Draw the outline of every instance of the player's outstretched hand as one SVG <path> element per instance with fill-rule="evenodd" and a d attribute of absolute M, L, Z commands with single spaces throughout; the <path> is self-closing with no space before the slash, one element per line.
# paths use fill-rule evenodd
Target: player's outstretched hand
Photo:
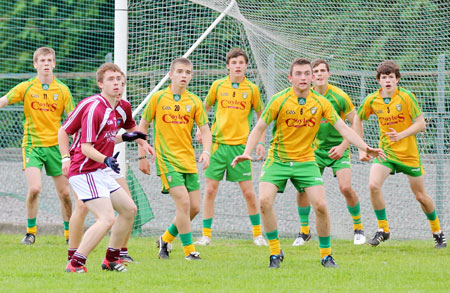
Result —
<path fill-rule="evenodd" d="M 241 156 L 236 156 L 232 162 L 231 165 L 234 168 L 238 163 L 248 160 L 252 160 L 252 157 L 249 155 L 239 155 Z"/>
<path fill-rule="evenodd" d="M 134 131 L 132 132 L 127 132 L 122 134 L 122 140 L 125 141 L 133 141 L 137 139 L 142 139 L 146 140 L 147 139 L 147 135 L 145 133 L 138 131 Z"/>
<path fill-rule="evenodd" d="M 377 157 L 382 160 L 385 161 L 386 159 L 386 155 L 382 149 L 377 149 L 369 147 L 367 147 L 366 152 L 366 154 L 372 157 Z"/>
<path fill-rule="evenodd" d="M 120 170 L 119 165 L 117 161 L 117 158 L 120 152 L 118 152 L 112 157 L 107 157 L 104 159 L 104 163 L 109 167 L 115 172 L 118 174 L 120 173 Z"/>

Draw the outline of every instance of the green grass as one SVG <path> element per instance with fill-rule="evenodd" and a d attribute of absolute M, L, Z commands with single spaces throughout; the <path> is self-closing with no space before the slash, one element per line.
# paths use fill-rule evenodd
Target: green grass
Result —
<path fill-rule="evenodd" d="M 22 247 L 19 243 L 23 235 L 0 235 L 0 244 L 2 265 L 0 267 L 0 291 L 5 292 L 47 291 L 130 292 L 156 291 L 175 292 L 247 291 L 252 292 L 333 291 L 347 292 L 376 291 L 449 291 L 450 267 L 449 249 L 435 250 L 432 239 L 424 241 L 400 241 L 390 240 L 375 248 L 366 245 L 354 246 L 350 241 L 332 240 L 332 247 L 339 269 L 326 269 L 321 266 L 319 260 L 318 241 L 311 241 L 301 247 L 291 247 L 292 239 L 282 239 L 282 247 L 286 258 L 278 270 L 268 269 L 269 251 L 267 247 L 255 247 L 250 240 L 224 239 L 213 239 L 212 245 L 205 247 L 197 247 L 201 254 L 203 261 L 189 262 L 184 260 L 179 240 L 175 241 L 171 259 L 165 261 L 157 259 L 157 250 L 154 238 L 132 238 L 129 244 L 130 254 L 139 262 L 128 265 L 128 273 L 104 272 L 99 268 L 103 259 L 107 243 L 104 239 L 89 257 L 87 262 L 88 274 L 72 274 L 64 273 L 67 255 L 66 246 L 62 237 L 38 235 L 36 245 Z"/>

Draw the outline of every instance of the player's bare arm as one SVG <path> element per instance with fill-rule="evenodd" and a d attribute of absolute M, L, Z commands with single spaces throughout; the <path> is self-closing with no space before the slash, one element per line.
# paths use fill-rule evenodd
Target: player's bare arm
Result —
<path fill-rule="evenodd" d="M 203 163 L 203 170 L 206 170 L 209 165 L 211 152 L 212 138 L 212 137 L 208 124 L 204 124 L 203 126 L 199 127 L 199 130 L 201 134 L 201 139 L 203 147 L 203 151 L 199 158 L 199 163 Z"/>
<path fill-rule="evenodd" d="M 138 167 L 141 172 L 145 174 L 150 175 L 150 165 L 147 159 L 139 159 L 138 162 Z M 148 131 L 150 124 L 149 122 L 142 118 L 140 122 L 138 127 L 139 131 L 143 132 L 144 133 L 148 133 Z M 140 145 L 138 143 L 138 158 L 142 158 L 146 156 L 146 152 L 144 148 Z"/>
<path fill-rule="evenodd" d="M 2 108 L 8 105 L 9 101 L 8 103 L 8 100 L 6 96 L 2 96 L 4 97 L 0 98 L 0 108 Z"/>
<path fill-rule="evenodd" d="M 243 154 L 239 156 L 235 157 L 235 158 L 231 164 L 232 167 L 234 167 L 239 163 L 246 160 L 252 160 L 251 154 L 261 137 L 265 132 L 265 131 L 268 126 L 262 119 L 259 119 L 256 125 L 252 131 L 251 132 L 247 141 L 246 147 Z"/>
<path fill-rule="evenodd" d="M 369 147 L 362 139 L 353 129 L 349 127 L 340 119 L 334 124 L 334 126 L 339 133 L 352 144 L 356 146 L 361 150 L 363 150 L 369 155 L 373 157 L 378 157 L 383 160 L 385 160 L 386 156 L 383 150 Z"/>
<path fill-rule="evenodd" d="M 356 133 L 362 138 L 363 136 L 363 123 L 361 119 L 356 115 L 355 114 L 354 122 L 352 126 Z M 359 149 L 359 160 L 362 161 L 370 161 L 372 158 L 363 150 Z"/>
<path fill-rule="evenodd" d="M 199 127 L 197 127 L 197 130 L 195 135 L 195 139 L 200 143 L 202 143 L 202 137 L 201 132 Z M 211 106 L 206 103 L 206 101 L 204 102 L 205 112 L 207 116 L 209 112 L 209 111 L 211 107 Z"/>
<path fill-rule="evenodd" d="M 349 140 L 344 139 L 341 144 L 338 145 L 331 148 L 329 152 L 329 157 L 332 159 L 337 160 L 341 158 L 346 150 L 349 146 L 351 144 L 347 141 Z M 349 122 L 353 127 L 354 121 L 354 119 L 356 115 L 356 112 L 357 111 L 353 110 L 347 114 L 346 117 Z"/>
<path fill-rule="evenodd" d="M 59 148 L 62 159 L 62 171 L 63 175 L 67 177 L 68 175 L 69 170 L 70 166 L 69 145 L 69 134 L 61 127 L 58 131 L 58 140 Z"/>
<path fill-rule="evenodd" d="M 391 141 L 396 142 L 402 139 L 416 134 L 419 132 L 424 131 L 426 127 L 426 123 L 423 115 L 420 115 L 414 119 L 413 124 L 409 127 L 403 131 L 399 132 L 398 132 L 393 128 L 389 128 L 390 131 L 385 133 L 389 137 Z"/>
<path fill-rule="evenodd" d="M 256 150 L 257 160 L 261 160 L 264 158 L 266 150 L 265 147 L 265 140 L 266 132 L 264 131 L 260 138 L 256 147 Z M 261 116 L 263 111 L 258 111 L 260 112 L 256 112 L 258 120 L 259 120 Z"/>

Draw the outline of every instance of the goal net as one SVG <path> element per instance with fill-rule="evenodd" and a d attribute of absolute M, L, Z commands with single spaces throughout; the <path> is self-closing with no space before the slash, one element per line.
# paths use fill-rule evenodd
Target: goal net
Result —
<path fill-rule="evenodd" d="M 194 76 L 189 88 L 203 99 L 213 81 L 226 75 L 225 55 L 233 47 L 241 47 L 249 54 L 250 62 L 247 77 L 260 86 L 265 102 L 275 93 L 289 86 L 287 76 L 290 63 L 295 57 L 324 58 L 330 63 L 332 76 L 330 82 L 340 87 L 351 96 L 356 107 L 360 105 L 361 99 L 378 89 L 375 77 L 376 66 L 385 59 L 393 59 L 400 65 L 402 74 L 400 85 L 415 93 L 428 123 L 426 132 L 418 135 L 424 167 L 427 192 L 433 197 L 444 230 L 449 224 L 450 201 L 448 196 L 449 188 L 445 175 L 449 167 L 448 152 L 449 145 L 447 123 L 449 119 L 445 94 L 449 89 L 449 40 L 448 16 L 450 5 L 444 1 L 375 1 L 263 1 L 243 0 L 236 3 L 226 16 L 189 56 L 194 65 Z M 128 97 L 135 108 L 165 75 L 172 60 L 183 55 L 208 27 L 229 5 L 230 1 L 140 1 L 129 1 Z M 406 175 L 389 176 L 383 188 L 386 197 L 387 213 L 393 235 L 399 238 L 421 238 L 430 236 L 429 224 L 410 190 Z M 227 236 L 251 234 L 251 227 L 245 203 L 237 184 L 222 181 L 215 203 L 213 234 Z M 154 207 L 155 220 L 144 226 L 144 232 L 162 231 L 169 226 L 176 213 L 171 197 L 160 193 L 160 183 L 153 165 L 151 176 L 144 176 L 137 170 L 136 151 L 132 146 L 128 153 L 130 164 Z M 323 173 L 328 203 L 331 214 L 331 232 L 333 237 L 347 238 L 352 235 L 352 221 L 331 169 Z M 360 198 L 363 223 L 368 234 L 376 229 L 376 219 L 370 203 L 368 180 L 370 164 L 358 162 L 357 150 L 352 146 L 353 185 Z M 275 205 L 280 235 L 293 236 L 300 230 L 293 185 L 289 185 L 284 194 L 278 194 Z M 365 139 L 372 146 L 377 146 L 378 130 L 377 124 L 372 118 L 365 126 Z M 258 190 L 258 180 L 262 162 L 253 162 L 254 187 Z M 201 233 L 201 212 L 193 222 L 194 235 Z M 311 226 L 315 234 L 315 217 L 312 211 Z M 203 194 L 204 187 L 203 174 L 199 165 Z M 194 146 L 199 152 L 202 148 L 194 141 Z M 267 143 L 271 138 L 271 132 L 267 130 Z"/>
<path fill-rule="evenodd" d="M 427 120 L 427 130 L 417 136 L 426 173 L 425 181 L 428 194 L 434 199 L 443 230 L 447 232 L 450 224 L 450 206 L 448 177 L 450 141 L 449 137 L 450 47 L 448 18 L 450 5 L 447 1 L 341 1 L 319 0 L 311 1 L 239 0 L 189 56 L 194 65 L 194 76 L 189 89 L 203 99 L 213 81 L 226 75 L 225 55 L 231 48 L 240 47 L 251 57 L 246 76 L 260 87 L 264 103 L 277 92 L 289 86 L 287 78 L 290 63 L 295 57 L 322 58 L 330 62 L 331 74 L 330 82 L 348 92 L 357 108 L 363 98 L 378 88 L 375 78 L 376 66 L 385 59 L 395 60 L 400 66 L 402 75 L 400 85 L 414 92 Z M 56 49 L 58 62 L 56 73 L 70 88 L 76 101 L 98 92 L 94 73 L 100 64 L 112 59 L 114 31 L 114 1 L 66 2 L 12 1 L 12 4 L 0 4 L 0 12 L 4 20 L 0 34 L 3 40 L 0 52 L 2 95 L 19 82 L 36 75 L 32 63 L 32 53 L 38 46 L 49 46 Z M 129 28 L 127 96 L 134 110 L 165 76 L 172 60 L 185 54 L 188 50 L 230 4 L 230 0 L 173 0 L 169 1 L 129 0 L 128 5 Z M 0 112 L 0 212 L 8 222 L 26 223 L 24 200 L 27 188 L 21 166 L 22 106 L 6 106 Z M 175 214 L 174 200 L 160 192 L 160 182 L 153 163 L 151 176 L 144 175 L 138 170 L 136 144 L 128 143 L 129 184 L 140 212 L 134 234 L 157 235 L 169 226 Z M 410 190 L 406 176 L 400 174 L 388 178 L 383 188 L 392 235 L 397 238 L 412 239 L 430 237 L 430 230 L 426 218 Z M 251 228 L 245 203 L 237 184 L 222 181 L 215 203 L 213 236 L 250 238 Z M 337 238 L 350 238 L 352 234 L 352 221 L 331 169 L 324 172 L 324 181 L 331 218 L 331 235 Z M 360 199 L 362 220 L 366 234 L 376 230 L 376 219 L 370 203 L 368 180 L 370 164 L 358 162 L 357 150 L 352 146 L 352 183 Z M 294 237 L 300 228 L 293 186 L 289 183 L 285 192 L 277 196 L 275 207 L 281 236 Z M 44 175 L 38 222 L 61 223 L 59 204 L 51 179 Z M 377 146 L 378 128 L 373 118 L 365 126 L 365 140 L 372 146 Z M 254 185 L 257 192 L 259 175 L 263 162 L 253 162 Z M 193 220 L 194 237 L 200 235 L 202 226 L 201 213 Z M 310 225 L 315 236 L 315 214 L 311 212 Z M 198 166 L 203 195 L 205 186 L 203 172 Z M 272 132 L 268 128 L 266 143 L 270 141 Z M 194 148 L 200 153 L 201 147 L 194 140 Z M 141 111 L 134 119 L 140 120 Z"/>

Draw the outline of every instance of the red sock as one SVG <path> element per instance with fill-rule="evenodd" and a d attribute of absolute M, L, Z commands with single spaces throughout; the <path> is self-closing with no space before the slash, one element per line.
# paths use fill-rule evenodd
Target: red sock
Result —
<path fill-rule="evenodd" d="M 77 249 L 75 248 L 69 248 L 68 251 L 68 260 L 70 261 L 72 258 Z"/>
<path fill-rule="evenodd" d="M 125 246 L 124 248 L 121 248 L 120 252 L 120 256 L 124 256 L 128 254 L 128 250 Z"/>
<path fill-rule="evenodd" d="M 85 265 L 87 257 L 77 252 L 75 252 L 72 257 L 71 262 L 72 266 L 77 267 L 81 267 Z"/>
<path fill-rule="evenodd" d="M 120 249 L 119 249 L 108 247 L 106 253 L 106 259 L 110 262 L 114 262 L 120 259 Z"/>

